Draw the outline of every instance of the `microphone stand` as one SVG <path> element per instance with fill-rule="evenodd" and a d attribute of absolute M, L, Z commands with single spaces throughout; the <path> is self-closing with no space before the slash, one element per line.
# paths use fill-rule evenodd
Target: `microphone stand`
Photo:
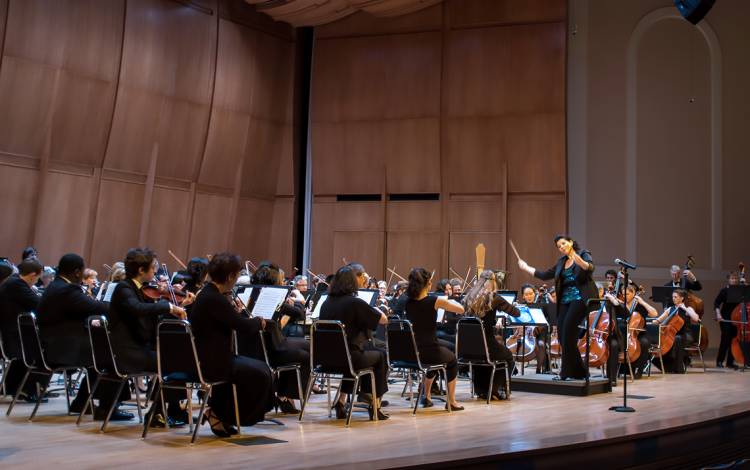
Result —
<path fill-rule="evenodd" d="M 634 408 L 627 406 L 627 384 L 628 380 L 626 368 L 623 373 L 624 377 L 623 384 L 623 402 L 622 406 L 614 406 L 609 408 L 610 411 L 621 412 L 636 412 Z M 628 327 L 630 318 L 626 316 L 626 334 L 623 342 L 625 343 L 624 350 L 623 363 L 628 360 Z M 628 267 L 622 264 L 621 264 L 624 277 L 624 287 L 626 294 L 629 284 Z M 617 316 L 614 314 L 614 321 L 617 322 Z M 625 303 L 626 309 L 627 309 L 626 301 Z M 628 297 L 625 294 L 625 299 Z"/>

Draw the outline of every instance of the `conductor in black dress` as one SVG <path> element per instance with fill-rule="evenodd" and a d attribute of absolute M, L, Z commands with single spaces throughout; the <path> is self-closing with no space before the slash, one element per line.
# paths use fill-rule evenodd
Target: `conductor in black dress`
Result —
<path fill-rule="evenodd" d="M 554 266 L 544 271 L 537 270 L 519 258 L 518 263 L 519 268 L 541 280 L 549 280 L 554 279 L 557 302 L 558 319 L 557 324 L 562 350 L 561 367 L 559 380 L 574 379 L 585 379 L 588 369 L 585 365 L 577 347 L 577 342 L 579 335 L 579 326 L 586 316 L 588 311 L 587 304 L 588 299 L 597 298 L 597 289 L 592 277 L 595 268 L 590 252 L 585 250 L 581 250 L 576 241 L 567 235 L 557 235 L 554 239 L 557 248 L 563 255 L 558 260 Z"/>
<path fill-rule="evenodd" d="M 406 305 L 406 317 L 412 324 L 420 360 L 424 364 L 446 364 L 448 398 L 452 410 L 460 411 L 464 409 L 455 400 L 455 390 L 458 367 L 455 355 L 450 349 L 451 343 L 437 338 L 437 310 L 441 309 L 463 315 L 464 310 L 463 306 L 457 302 L 446 298 L 428 294 L 432 286 L 432 274 L 424 268 L 413 268 L 409 275 L 409 284 L 407 288 L 408 301 Z M 437 374 L 435 370 L 426 375 L 423 386 L 424 390 L 423 406 L 428 407 L 433 406 L 430 396 L 432 384 Z"/>
<path fill-rule="evenodd" d="M 338 269 L 330 284 L 329 296 L 321 308 L 320 320 L 338 320 L 344 324 L 353 365 L 355 369 L 372 368 L 375 376 L 374 388 L 368 378 L 363 379 L 360 383 L 363 392 L 372 393 L 374 389 L 376 399 L 380 400 L 388 389 L 387 378 L 388 368 L 385 351 L 374 347 L 369 341 L 369 337 L 379 324 L 385 325 L 389 322 L 386 315 L 357 296 L 358 289 L 367 287 L 369 277 L 361 264 L 351 263 Z M 342 384 L 340 399 L 335 405 L 337 419 L 346 418 L 345 406 L 346 394 L 352 393 L 353 384 L 347 381 Z M 378 408 L 378 419 L 383 420 L 389 417 Z M 374 414 L 374 409 L 371 404 L 369 413 Z"/>
<path fill-rule="evenodd" d="M 192 307 L 191 321 L 203 374 L 210 381 L 226 380 L 236 385 L 239 408 L 239 418 L 242 426 L 250 426 L 264 420 L 265 413 L 273 408 L 273 378 L 270 370 L 264 361 L 233 354 L 233 332 L 250 337 L 258 337 L 266 322 L 261 318 L 243 318 L 236 310 L 229 298 L 243 266 L 238 256 L 230 253 L 219 253 L 212 257 L 207 269 L 211 281 L 203 286 Z M 223 384 L 215 388 L 209 401 L 210 409 L 208 417 L 213 433 L 220 437 L 226 437 L 237 432 L 233 427 L 235 420 L 232 388 Z"/>

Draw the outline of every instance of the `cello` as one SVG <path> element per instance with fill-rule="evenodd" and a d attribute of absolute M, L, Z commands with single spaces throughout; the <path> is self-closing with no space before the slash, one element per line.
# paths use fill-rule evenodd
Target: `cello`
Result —
<path fill-rule="evenodd" d="M 660 327 L 660 354 L 665 355 L 670 351 L 675 341 L 676 336 L 682 328 L 684 324 L 684 319 L 678 314 L 679 308 L 676 306 L 672 306 L 668 316 Z"/>
<path fill-rule="evenodd" d="M 589 313 L 589 332 L 588 336 L 589 348 L 589 367 L 599 367 L 605 364 L 609 356 L 608 339 L 610 328 L 610 316 L 605 307 L 606 302 L 602 301 L 599 309 Z M 583 358 L 586 354 L 586 347 L 587 343 L 586 336 L 578 340 L 578 349 Z M 618 277 L 614 290 L 616 294 L 619 291 L 621 279 Z"/>
<path fill-rule="evenodd" d="M 731 322 L 737 326 L 737 335 L 732 339 L 731 346 L 731 353 L 735 360 L 747 365 L 748 355 L 744 354 L 748 351 L 748 343 L 750 340 L 750 327 L 748 327 L 748 306 L 750 302 L 745 301 L 738 304 L 731 313 Z M 740 285 L 746 285 L 745 276 L 745 267 L 744 263 L 740 263 L 739 269 L 740 279 Z"/>
<path fill-rule="evenodd" d="M 629 308 L 629 318 L 627 328 L 627 332 L 628 362 L 632 363 L 641 355 L 641 345 L 638 336 L 642 331 L 645 331 L 645 318 L 638 312 L 634 310 L 638 303 L 635 298 L 635 297 L 643 294 L 644 290 L 643 286 L 638 286 L 638 290 L 634 295 L 631 306 Z"/>

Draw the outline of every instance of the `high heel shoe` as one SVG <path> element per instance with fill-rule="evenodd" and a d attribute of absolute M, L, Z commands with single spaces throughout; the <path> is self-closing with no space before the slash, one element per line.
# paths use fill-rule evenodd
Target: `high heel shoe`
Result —
<path fill-rule="evenodd" d="M 201 425 L 208 421 L 212 433 L 218 437 L 223 438 L 227 438 L 231 436 L 230 432 L 225 428 L 223 423 L 215 416 L 211 410 L 205 413 L 201 421 Z"/>
<path fill-rule="evenodd" d="M 334 406 L 335 413 L 336 415 L 336 419 L 344 419 L 347 417 L 346 406 L 342 403 L 339 400 Z"/>
<path fill-rule="evenodd" d="M 463 406 L 451 405 L 450 410 L 453 411 L 463 411 L 465 408 Z M 446 404 L 445 409 L 448 410 L 448 404 Z"/>
<path fill-rule="evenodd" d="M 385 420 L 389 419 L 389 416 L 382 412 L 380 408 L 378 408 L 378 420 Z M 372 406 L 368 407 L 368 412 L 370 417 L 370 421 L 374 419 L 374 408 L 375 407 Z"/>

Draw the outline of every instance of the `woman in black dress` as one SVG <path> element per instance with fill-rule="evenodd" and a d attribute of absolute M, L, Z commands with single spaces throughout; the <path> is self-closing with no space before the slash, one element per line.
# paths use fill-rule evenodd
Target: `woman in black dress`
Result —
<path fill-rule="evenodd" d="M 597 298 L 597 289 L 592 277 L 594 266 L 590 252 L 580 249 L 576 241 L 566 235 L 558 235 L 554 239 L 557 248 L 563 254 L 554 266 L 545 271 L 540 271 L 530 266 L 526 262 L 519 258 L 518 263 L 519 268 L 541 280 L 555 280 L 555 287 L 557 306 L 557 325 L 562 351 L 561 368 L 558 380 L 577 379 L 584 379 L 587 375 L 588 369 L 584 364 L 577 346 L 579 331 L 578 327 L 586 316 L 588 311 L 587 304 L 588 299 Z"/>
<path fill-rule="evenodd" d="M 415 268 L 410 271 L 407 292 L 409 299 L 406 304 L 406 317 L 412 324 L 420 359 L 423 364 L 446 364 L 448 399 L 452 410 L 464 410 L 455 400 L 455 390 L 458 367 L 454 353 L 450 349 L 451 344 L 437 338 L 437 310 L 442 309 L 459 314 L 464 313 L 464 308 L 458 303 L 443 297 L 428 294 L 432 286 L 432 274 L 423 268 Z M 433 406 L 431 399 L 431 386 L 438 372 L 431 372 L 426 375 L 423 386 L 425 392 L 422 404 L 425 408 Z"/>
<path fill-rule="evenodd" d="M 227 380 L 236 385 L 241 426 L 249 426 L 263 420 L 265 413 L 273 408 L 273 378 L 268 366 L 262 361 L 243 356 L 234 355 L 232 344 L 232 331 L 248 336 L 258 336 L 258 332 L 264 328 L 266 322 L 260 318 L 247 319 L 240 316 L 228 298 L 242 268 L 239 256 L 227 253 L 213 255 L 207 269 L 212 281 L 203 286 L 193 305 L 191 321 L 203 374 L 208 381 Z M 208 417 L 212 432 L 220 437 L 227 437 L 238 432 L 233 426 L 235 420 L 232 388 L 224 385 L 215 388 L 209 401 Z"/>
<path fill-rule="evenodd" d="M 377 328 L 378 324 L 387 325 L 388 320 L 386 315 L 357 296 L 357 291 L 368 286 L 368 276 L 361 264 L 351 263 L 339 269 L 330 284 L 328 298 L 321 307 L 320 320 L 339 320 L 344 326 L 354 369 L 372 368 L 375 376 L 374 388 L 367 377 L 360 381 L 362 392 L 373 393 L 373 388 L 377 401 L 388 391 L 387 377 L 388 368 L 385 351 L 374 347 L 369 339 L 373 330 Z M 353 384 L 348 381 L 342 383 L 339 400 L 335 405 L 337 419 L 346 418 L 345 406 L 347 394 L 352 393 Z M 383 420 L 389 417 L 378 408 L 378 419 Z M 375 412 L 372 404 L 369 409 L 372 418 Z"/>
<path fill-rule="evenodd" d="M 481 273 L 477 282 L 469 291 L 464 298 L 464 303 L 467 313 L 475 316 L 481 320 L 490 358 L 496 361 L 506 361 L 509 371 L 514 370 L 514 362 L 513 355 L 505 345 L 497 341 L 495 333 L 497 320 L 495 312 L 499 310 L 515 317 L 521 316 L 519 310 L 504 299 L 498 292 L 502 287 L 502 281 L 498 282 L 494 272 L 486 270 Z M 490 384 L 491 369 L 487 367 L 472 367 L 474 388 L 481 398 L 485 399 L 489 395 L 494 399 L 503 399 L 499 389 L 505 385 L 505 374 L 495 374 L 493 383 Z"/>

